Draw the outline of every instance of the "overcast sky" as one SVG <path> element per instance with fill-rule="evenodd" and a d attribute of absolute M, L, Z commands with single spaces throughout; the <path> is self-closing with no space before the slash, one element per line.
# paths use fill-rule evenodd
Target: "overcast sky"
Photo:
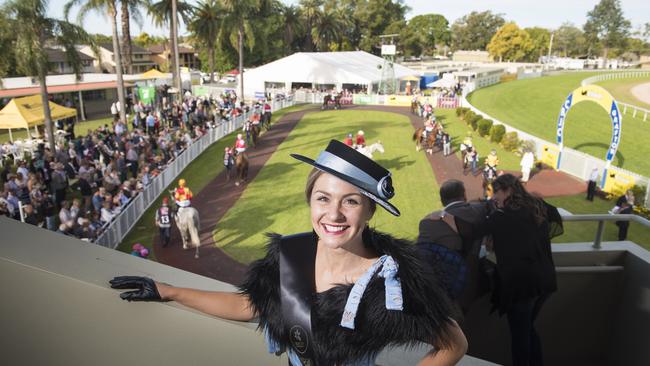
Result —
<path fill-rule="evenodd" d="M 439 1 L 433 0 L 407 0 L 403 2 L 412 9 L 407 15 L 407 19 L 416 15 L 432 13 L 442 14 L 452 23 L 457 19 L 473 11 L 490 11 L 503 14 L 506 20 L 515 22 L 522 27 L 540 26 L 547 28 L 557 28 L 563 23 L 568 21 L 580 27 L 586 22 L 586 15 L 600 0 L 451 0 Z M 621 0 L 624 16 L 631 20 L 634 29 L 650 21 L 650 0 Z M 85 29 L 92 33 L 112 34 L 110 24 L 103 15 L 91 14 L 84 23 Z M 169 35 L 168 29 L 155 28 L 144 13 L 145 23 L 142 28 L 133 23 L 131 27 L 133 37 L 145 30 L 148 34 L 162 35 Z M 68 0 L 50 0 L 50 16 L 63 18 L 63 6 Z M 297 4 L 299 0 L 281 0 L 287 4 Z M 181 29 L 181 34 L 186 33 L 184 24 Z M 188 0 L 192 3 L 196 3 L 196 0 Z M 1 4 L 5 0 L 0 0 Z"/>

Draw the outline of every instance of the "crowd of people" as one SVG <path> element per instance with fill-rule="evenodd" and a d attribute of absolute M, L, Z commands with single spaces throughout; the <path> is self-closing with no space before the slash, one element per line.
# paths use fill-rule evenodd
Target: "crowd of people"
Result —
<path fill-rule="evenodd" d="M 0 214 L 57 232 L 90 241 L 95 240 L 105 227 L 172 161 L 191 144 L 216 126 L 246 112 L 250 108 L 237 100 L 237 95 L 230 91 L 217 98 L 186 96 L 181 100 L 163 104 L 164 108 L 156 110 L 153 106 L 137 103 L 132 107 L 133 116 L 131 129 L 125 121 L 119 120 L 119 102 L 112 105 L 113 122 L 87 132 L 84 137 L 67 133 L 66 138 L 57 142 L 55 151 L 51 151 L 46 143 L 39 143 L 30 157 L 11 154 L 3 157 L 0 178 L 2 189 L 0 196 Z"/>

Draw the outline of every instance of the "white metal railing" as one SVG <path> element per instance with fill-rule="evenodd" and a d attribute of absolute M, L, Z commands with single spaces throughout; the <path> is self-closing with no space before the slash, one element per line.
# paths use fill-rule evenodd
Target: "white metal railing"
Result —
<path fill-rule="evenodd" d="M 115 249 L 151 205 L 190 163 L 214 143 L 242 126 L 252 111 L 234 118 L 227 122 L 221 123 L 209 130 L 207 134 L 196 140 L 172 161 L 168 165 L 159 175 L 152 179 L 149 185 L 139 194 L 132 198 L 122 210 L 110 223 L 106 225 L 101 235 L 95 240 L 96 244 Z M 272 110 L 276 111 L 291 106 L 295 101 L 291 98 L 272 102 Z"/>
<path fill-rule="evenodd" d="M 596 249 L 601 249 L 602 238 L 604 231 L 604 226 L 605 222 L 618 221 L 625 221 L 634 222 L 650 228 L 650 220 L 640 216 L 631 214 L 582 214 L 578 215 L 568 214 L 562 214 L 563 221 L 567 222 L 571 221 L 576 222 L 594 221 L 598 222 L 598 226 L 593 246 Z"/>
<path fill-rule="evenodd" d="M 626 78 L 631 78 L 650 77 L 650 71 L 628 71 L 626 72 L 614 72 L 603 74 L 601 74 L 587 78 L 581 81 L 582 86 L 593 84 L 603 81 Z M 628 110 L 631 110 L 632 118 L 636 118 L 638 114 L 643 114 L 643 122 L 647 121 L 648 115 L 650 114 L 650 110 L 630 104 L 618 101 L 616 103 L 623 107 L 623 115 L 627 114 Z"/>

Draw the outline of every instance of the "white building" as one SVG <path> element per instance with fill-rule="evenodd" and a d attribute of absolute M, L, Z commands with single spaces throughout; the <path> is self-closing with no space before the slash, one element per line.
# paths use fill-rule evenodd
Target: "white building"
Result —
<path fill-rule="evenodd" d="M 328 52 L 314 53 L 300 52 L 245 72 L 244 77 L 245 97 L 252 98 L 257 93 L 269 92 L 273 90 L 279 90 L 288 91 L 301 88 L 312 89 L 330 89 L 335 88 L 339 90 L 345 89 L 352 90 L 376 90 L 382 76 L 382 68 L 384 59 L 362 51 L 351 51 L 349 52 Z M 419 72 L 394 63 L 395 77 L 399 79 L 408 76 L 419 75 Z"/>

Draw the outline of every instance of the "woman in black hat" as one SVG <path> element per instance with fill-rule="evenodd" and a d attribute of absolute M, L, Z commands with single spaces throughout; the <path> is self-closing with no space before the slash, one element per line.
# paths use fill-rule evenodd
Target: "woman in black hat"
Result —
<path fill-rule="evenodd" d="M 387 346 L 412 345 L 419 341 L 429 343 L 435 347 L 422 361 L 420 365 L 454 365 L 464 354 L 468 345 L 464 335 L 452 317 L 455 312 L 434 278 L 428 278 L 409 243 L 371 229 L 368 224 L 378 204 L 395 216 L 400 214 L 397 208 L 387 201 L 394 195 L 390 172 L 343 143 L 333 140 L 316 160 L 293 154 L 294 158 L 315 166 L 307 180 L 306 197 L 311 210 L 312 232 L 287 236 L 271 235 L 266 257 L 253 263 L 239 293 L 209 292 L 171 287 L 143 277 L 117 277 L 111 281 L 111 287 L 121 289 L 137 289 L 120 294 L 122 298 L 131 301 L 176 301 L 206 313 L 226 319 L 248 321 L 258 317 L 271 352 L 287 352 L 291 365 L 373 365 L 377 355 Z"/>

